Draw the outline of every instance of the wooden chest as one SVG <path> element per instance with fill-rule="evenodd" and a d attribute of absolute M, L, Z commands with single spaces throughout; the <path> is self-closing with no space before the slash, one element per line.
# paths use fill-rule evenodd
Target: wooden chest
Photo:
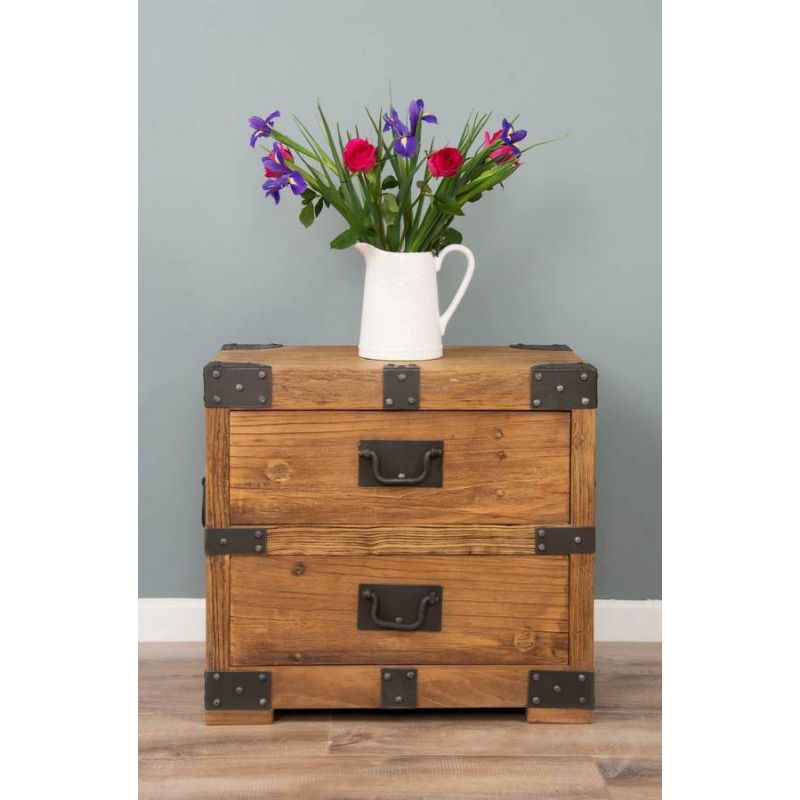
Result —
<path fill-rule="evenodd" d="M 596 369 L 565 346 L 449 347 L 442 359 L 405 366 L 359 359 L 354 347 L 291 347 L 228 344 L 204 370 L 206 417 L 205 538 L 207 573 L 207 623 L 206 722 L 219 724 L 270 723 L 279 709 L 520 707 L 531 722 L 589 722 L 594 701 L 593 644 L 594 524 Z"/>

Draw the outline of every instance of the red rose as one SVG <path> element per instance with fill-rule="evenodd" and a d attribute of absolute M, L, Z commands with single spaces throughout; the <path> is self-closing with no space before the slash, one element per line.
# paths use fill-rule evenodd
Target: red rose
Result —
<path fill-rule="evenodd" d="M 352 172 L 366 172 L 370 170 L 375 166 L 376 160 L 376 148 L 365 139 L 356 138 L 348 141 L 343 152 L 343 160 L 348 169 Z"/>
<path fill-rule="evenodd" d="M 428 159 L 428 168 L 432 175 L 436 177 L 449 177 L 455 175 L 458 171 L 464 159 L 459 150 L 453 147 L 446 147 L 433 152 Z"/>

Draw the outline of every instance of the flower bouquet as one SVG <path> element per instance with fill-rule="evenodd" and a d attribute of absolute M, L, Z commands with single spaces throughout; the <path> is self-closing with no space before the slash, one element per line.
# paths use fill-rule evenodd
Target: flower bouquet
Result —
<path fill-rule="evenodd" d="M 278 204 L 285 189 L 301 198 L 300 222 L 308 228 L 326 207 L 335 209 L 344 219 L 348 227 L 329 243 L 334 250 L 355 246 L 366 258 L 367 268 L 359 352 L 363 357 L 383 359 L 433 359 L 442 355 L 441 338 L 470 281 L 474 268 L 474 256 L 462 243 L 462 235 L 452 224 L 467 204 L 476 202 L 519 169 L 522 152 L 545 141 L 520 150 L 519 143 L 526 138 L 526 131 L 515 128 L 515 120 L 503 119 L 501 127 L 493 132 L 485 130 L 491 115 L 470 112 L 456 146 L 435 147 L 433 137 L 426 149 L 422 140 L 426 127 L 438 124 L 437 117 L 426 111 L 422 98 L 412 101 L 404 119 L 392 105 L 387 113 L 367 113 L 371 129 L 365 139 L 357 128 L 344 134 L 337 123 L 334 131 L 318 103 L 321 137 L 317 139 L 303 122 L 295 118 L 303 143 L 297 141 L 276 128 L 281 111 L 250 119 L 250 147 L 262 146 L 266 153 L 262 159 L 266 179 L 262 190 Z M 467 258 L 467 272 L 447 311 L 439 316 L 436 275 L 447 252 L 458 251 Z"/>

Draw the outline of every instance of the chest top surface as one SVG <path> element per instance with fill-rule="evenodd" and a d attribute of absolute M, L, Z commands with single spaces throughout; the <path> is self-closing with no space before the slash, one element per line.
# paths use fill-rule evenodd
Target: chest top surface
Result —
<path fill-rule="evenodd" d="M 250 345 L 226 345 L 205 369 L 205 406 L 256 408 L 260 407 L 282 410 L 334 409 L 351 410 L 390 410 L 385 404 L 389 381 L 397 379 L 408 382 L 400 386 L 392 384 L 406 401 L 406 388 L 413 386 L 414 410 L 532 410 L 534 367 L 544 367 L 538 378 L 543 384 L 563 385 L 565 381 L 554 373 L 563 367 L 568 393 L 570 380 L 579 381 L 583 373 L 578 365 L 585 364 L 584 359 L 565 345 L 519 346 L 446 346 L 443 358 L 404 365 L 412 368 L 407 372 L 391 370 L 392 362 L 359 358 L 356 346 L 299 346 L 261 347 Z M 596 370 L 587 364 L 592 380 L 596 382 Z M 238 384 L 240 396 L 250 399 L 239 403 L 235 389 Z M 596 407 L 596 395 L 584 406 Z M 234 393 L 223 391 L 226 383 L 234 387 Z M 577 384 L 579 396 L 584 386 Z"/>

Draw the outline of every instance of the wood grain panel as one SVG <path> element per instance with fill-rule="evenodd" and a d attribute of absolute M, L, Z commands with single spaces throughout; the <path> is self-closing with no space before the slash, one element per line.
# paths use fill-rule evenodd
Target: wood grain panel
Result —
<path fill-rule="evenodd" d="M 233 524 L 289 525 L 371 525 L 493 524 L 565 523 L 569 520 L 570 414 L 566 412 L 540 413 L 494 412 L 431 412 L 427 413 L 234 411 L 230 413 L 230 519 Z M 444 440 L 444 479 L 442 488 L 358 486 L 358 442 L 362 439 Z"/>
<path fill-rule="evenodd" d="M 230 575 L 230 556 L 225 555 L 206 556 L 206 670 L 225 670 L 229 669 Z"/>
<path fill-rule="evenodd" d="M 269 528 L 268 551 L 270 555 L 459 555 L 529 555 L 533 552 L 535 525 L 487 526 L 474 527 L 446 526 L 369 527 L 365 526 L 337 527 L 278 526 Z"/>
<path fill-rule="evenodd" d="M 595 525 L 595 480 L 596 414 L 595 410 L 576 410 L 571 413 L 571 504 L 570 519 L 571 525 L 578 527 Z M 572 554 L 570 558 L 570 662 L 572 670 L 591 669 L 593 664 L 595 554 Z"/>
<path fill-rule="evenodd" d="M 221 528 L 230 526 L 228 497 L 229 483 L 229 418 L 230 412 L 226 409 L 215 409 L 206 409 L 205 470 L 205 526 L 212 528 Z"/>
<path fill-rule="evenodd" d="M 218 710 L 205 711 L 205 725 L 267 725 L 274 723 L 274 711 L 270 709 L 266 710 L 249 710 L 222 709 Z"/>
<path fill-rule="evenodd" d="M 231 556 L 231 664 L 236 665 L 324 664 L 505 663 L 566 664 L 568 653 L 568 557 L 443 556 L 305 557 L 300 571 L 295 558 L 279 556 L 260 558 Z M 358 587 L 360 583 L 393 584 L 435 584 L 443 586 L 442 631 L 425 631 L 357 630 Z"/>
<path fill-rule="evenodd" d="M 582 724 L 591 723 L 593 719 L 593 710 L 581 708 L 526 708 L 526 722 L 533 723 Z"/>
<path fill-rule="evenodd" d="M 417 668 L 418 676 L 417 692 L 418 708 L 524 708 L 526 704 L 526 690 L 530 665 L 497 665 L 475 666 L 425 665 Z M 380 675 L 382 666 L 286 666 L 272 667 L 273 707 L 279 709 L 369 708 L 379 708 L 381 695 Z"/>
<path fill-rule="evenodd" d="M 272 368 L 273 408 L 277 410 L 382 409 L 382 368 L 386 362 L 358 358 L 356 347 L 342 346 L 315 346 L 243 351 L 220 351 L 215 360 L 223 362 L 243 361 L 267 364 Z M 582 358 L 571 351 L 526 351 L 503 346 L 495 347 L 456 346 L 446 347 L 443 359 L 419 362 L 421 409 L 426 410 L 530 410 L 530 371 L 533 364 L 582 362 Z"/>

